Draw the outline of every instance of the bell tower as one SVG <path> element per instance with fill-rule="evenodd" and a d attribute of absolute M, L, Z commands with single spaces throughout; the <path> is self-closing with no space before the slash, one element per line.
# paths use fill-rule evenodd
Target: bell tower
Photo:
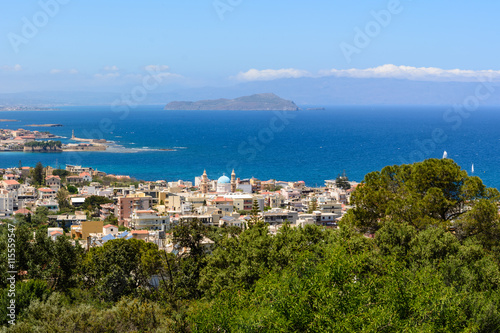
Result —
<path fill-rule="evenodd" d="M 236 192 L 236 177 L 234 169 L 233 168 L 231 175 L 231 191 L 232 193 Z"/>
<path fill-rule="evenodd" d="M 208 193 L 208 179 L 207 174 L 205 169 L 204 172 L 201 178 L 201 185 L 200 183 L 201 192 L 204 194 Z"/>

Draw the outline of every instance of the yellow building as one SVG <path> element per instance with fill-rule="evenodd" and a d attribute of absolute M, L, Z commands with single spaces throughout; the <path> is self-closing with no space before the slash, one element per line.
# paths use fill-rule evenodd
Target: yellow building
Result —
<path fill-rule="evenodd" d="M 91 233 L 102 233 L 103 231 L 103 221 L 84 221 L 86 222 L 81 222 L 81 224 L 79 225 L 75 225 L 71 226 L 71 238 L 77 238 L 85 240 L 88 238 Z"/>

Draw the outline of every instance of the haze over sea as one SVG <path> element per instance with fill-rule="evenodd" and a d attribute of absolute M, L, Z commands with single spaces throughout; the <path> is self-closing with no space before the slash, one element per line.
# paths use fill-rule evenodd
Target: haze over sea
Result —
<path fill-rule="evenodd" d="M 192 180 L 206 169 L 210 178 L 215 179 L 224 173 L 229 174 L 234 166 L 238 178 L 250 178 L 288 180 L 304 180 L 309 186 L 323 185 L 325 179 L 332 179 L 344 170 L 351 180 L 361 181 L 366 173 L 380 169 L 388 165 L 408 163 L 430 158 L 441 158 L 444 152 L 470 173 L 473 163 L 476 175 L 482 178 L 486 185 L 500 188 L 500 132 L 497 127 L 500 122 L 500 108 L 480 108 L 465 118 L 445 107 L 365 106 L 328 107 L 324 110 L 304 110 L 286 113 L 267 111 L 164 111 L 162 106 L 140 106 L 127 113 L 115 112 L 108 106 L 62 107 L 60 111 L 0 112 L 0 118 L 20 121 L 0 123 L 1 128 L 23 128 L 49 132 L 69 138 L 73 129 L 76 137 L 99 137 L 116 142 L 117 146 L 106 152 L 56 153 L 0 153 L 0 168 L 18 166 L 20 160 L 23 166 L 34 166 L 38 161 L 53 167 L 74 164 L 88 166 L 108 173 L 126 175 L 145 180 Z M 28 127 L 24 125 L 49 123 L 62 124 L 64 127 L 48 128 Z M 157 149 L 174 149 L 174 151 L 161 151 Z"/>

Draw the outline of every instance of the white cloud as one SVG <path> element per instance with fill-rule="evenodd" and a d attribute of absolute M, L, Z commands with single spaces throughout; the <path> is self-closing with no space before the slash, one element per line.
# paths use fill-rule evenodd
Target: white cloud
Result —
<path fill-rule="evenodd" d="M 144 75 L 149 76 L 151 76 L 161 82 L 163 80 L 168 79 L 183 78 L 183 76 L 182 75 L 169 72 L 170 68 L 169 66 L 165 65 L 148 65 L 143 68 L 149 73 Z"/>
<path fill-rule="evenodd" d="M 325 70 L 320 72 L 320 76 L 331 76 L 357 78 L 387 78 L 402 79 L 422 81 L 458 81 L 465 82 L 483 80 L 500 80 L 500 71 L 488 70 L 471 70 L 453 69 L 449 70 L 432 67 L 424 67 L 398 66 L 391 64 L 388 64 L 377 67 L 364 69 L 349 69 L 341 70 L 337 69 Z"/>
<path fill-rule="evenodd" d="M 320 77 L 329 76 L 355 78 L 385 78 L 402 79 L 420 81 L 446 81 L 469 82 L 484 80 L 500 80 L 500 71 L 490 70 L 443 69 L 434 67 L 426 67 L 398 66 L 391 64 L 387 64 L 378 67 L 363 69 L 351 68 L 353 69 L 332 69 L 319 71 L 318 74 L 313 74 L 307 71 L 292 68 L 275 70 L 271 69 L 262 70 L 252 69 L 246 72 L 240 72 L 236 77 L 231 77 L 241 81 L 266 81 L 289 78 L 312 77 Z"/>
<path fill-rule="evenodd" d="M 50 74 L 62 74 L 67 73 L 72 75 L 80 73 L 75 69 L 67 70 L 69 71 L 58 69 L 52 69 L 50 72 Z"/>
<path fill-rule="evenodd" d="M 105 69 L 103 70 L 108 71 L 119 71 L 119 68 L 116 66 L 107 66 L 103 68 Z"/>
<path fill-rule="evenodd" d="M 162 72 L 162 73 L 155 74 L 154 76 L 162 79 L 173 78 L 182 78 L 182 75 L 177 74 L 173 73 L 166 72 Z"/>
<path fill-rule="evenodd" d="M 145 66 L 145 70 L 151 72 L 160 72 L 167 71 L 169 70 L 169 66 L 165 65 L 147 65 L 149 66 Z"/>
<path fill-rule="evenodd" d="M 119 77 L 120 75 L 121 74 L 114 72 L 115 73 L 100 74 L 100 73 L 93 75 L 97 78 L 102 79 L 109 79 Z"/>
<path fill-rule="evenodd" d="M 2 66 L 1 69 L 5 71 L 20 71 L 22 70 L 22 66 L 18 64 L 17 64 L 13 66 Z"/>
<path fill-rule="evenodd" d="M 244 81 L 267 81 L 279 79 L 289 78 L 293 78 L 308 77 L 312 76 L 310 72 L 302 70 L 290 68 L 288 69 L 277 69 L 279 70 L 269 69 L 263 70 L 251 69 L 246 72 L 240 72 L 236 77 L 237 80 Z"/>
<path fill-rule="evenodd" d="M 126 76 L 125 74 L 125 78 L 133 79 L 135 80 L 139 80 L 143 78 L 143 75 L 139 74 L 127 74 Z"/>

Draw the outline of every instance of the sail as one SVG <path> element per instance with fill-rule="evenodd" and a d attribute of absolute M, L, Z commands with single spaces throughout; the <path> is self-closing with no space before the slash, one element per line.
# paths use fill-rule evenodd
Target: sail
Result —
<path fill-rule="evenodd" d="M 474 173 L 474 164 L 472 164 L 471 172 Z"/>
<path fill-rule="evenodd" d="M 445 151 L 444 150 L 443 157 L 441 158 L 446 159 L 448 157 L 448 153 Z"/>

